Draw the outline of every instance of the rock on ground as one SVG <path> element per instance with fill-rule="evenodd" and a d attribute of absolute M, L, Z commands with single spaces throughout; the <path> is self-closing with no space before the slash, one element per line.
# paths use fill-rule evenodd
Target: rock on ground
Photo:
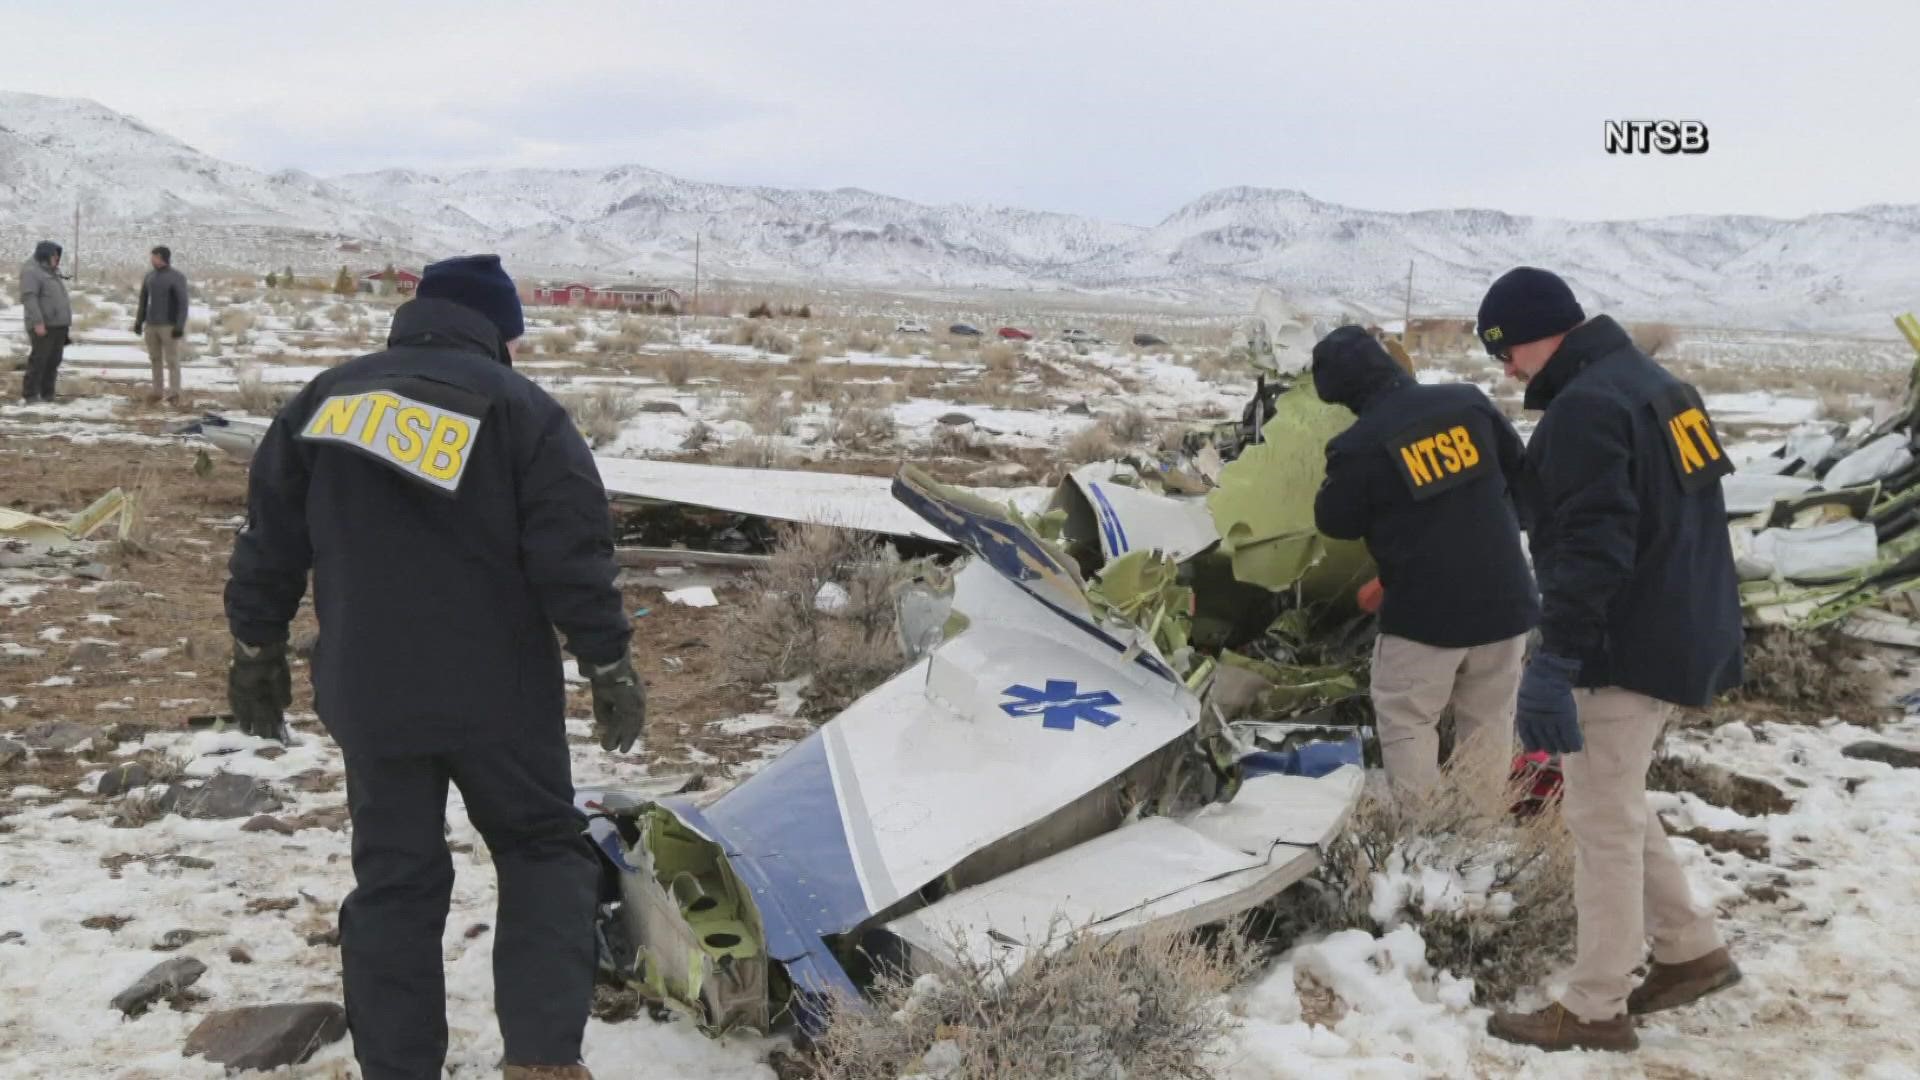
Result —
<path fill-rule="evenodd" d="M 184 1056 L 201 1056 L 234 1069 L 271 1069 L 304 1063 L 321 1047 L 341 1039 L 346 1033 L 346 1016 L 340 1005 L 328 1002 L 257 1006 L 224 1011 L 207 1016 L 189 1035 L 183 1051 Z"/>
<path fill-rule="evenodd" d="M 163 996 L 186 989 L 199 979 L 207 970 L 205 963 L 190 957 L 177 957 L 159 964 L 126 989 L 112 999 L 111 1004 L 128 1017 L 137 1017 Z"/>
<path fill-rule="evenodd" d="M 1844 756 L 1855 759 L 1879 762 L 1898 768 L 1920 768 L 1920 750 L 1880 742 L 1862 741 L 1847 746 L 1841 751 Z"/>
<path fill-rule="evenodd" d="M 265 783 L 253 777 L 235 773 L 220 773 L 198 787 L 175 783 L 162 797 L 159 808 L 190 818 L 213 819 L 233 819 L 270 813 L 282 808 L 282 802 Z"/>

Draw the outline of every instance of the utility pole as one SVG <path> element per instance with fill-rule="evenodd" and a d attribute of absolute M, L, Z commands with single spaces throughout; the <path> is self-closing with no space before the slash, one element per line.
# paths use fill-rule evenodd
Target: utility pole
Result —
<path fill-rule="evenodd" d="M 700 315 L 700 281 L 701 259 L 701 234 L 696 231 L 696 252 L 694 272 L 693 303 L 692 315 Z"/>
<path fill-rule="evenodd" d="M 1414 269 L 1414 263 L 1410 259 L 1405 296 L 1405 306 L 1403 316 L 1403 329 L 1401 339 L 1404 344 L 1410 341 L 1410 329 L 1412 288 Z"/>

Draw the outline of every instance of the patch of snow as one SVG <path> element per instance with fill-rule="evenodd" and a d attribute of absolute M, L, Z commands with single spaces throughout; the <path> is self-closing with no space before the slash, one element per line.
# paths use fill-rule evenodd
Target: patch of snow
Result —
<path fill-rule="evenodd" d="M 707 586 L 692 586 L 687 588 L 665 591 L 666 601 L 691 607 L 702 608 L 718 606 L 719 602 L 712 588 Z"/>

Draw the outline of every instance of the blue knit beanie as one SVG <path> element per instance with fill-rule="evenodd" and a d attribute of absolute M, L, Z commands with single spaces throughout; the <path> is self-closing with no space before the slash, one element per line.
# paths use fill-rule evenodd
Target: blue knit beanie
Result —
<path fill-rule="evenodd" d="M 425 268 L 416 289 L 416 296 L 446 299 L 477 311 L 487 317 L 500 331 L 503 343 L 522 337 L 525 329 L 521 304 L 515 283 L 502 267 L 499 256 L 488 254 L 454 257 L 430 264 Z"/>
<path fill-rule="evenodd" d="M 1501 355 L 1513 347 L 1567 332 L 1584 321 L 1586 316 L 1566 282 L 1550 271 L 1522 265 L 1509 271 L 1493 282 L 1480 305 L 1477 322 L 1478 335 L 1489 355 Z"/>

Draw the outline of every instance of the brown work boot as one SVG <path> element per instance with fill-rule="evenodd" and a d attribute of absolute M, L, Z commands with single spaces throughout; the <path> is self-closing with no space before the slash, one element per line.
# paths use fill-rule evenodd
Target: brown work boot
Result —
<path fill-rule="evenodd" d="M 507 1064 L 503 1070 L 503 1080 L 593 1080 L 592 1075 L 584 1064 L 561 1065 L 517 1065 Z"/>
<path fill-rule="evenodd" d="M 1609 1020 L 1594 1022 L 1584 1021 L 1557 1002 L 1541 1010 L 1531 1013 L 1499 1012 L 1488 1019 L 1487 1030 L 1490 1035 L 1511 1042 L 1551 1051 L 1575 1049 L 1631 1052 L 1639 1047 L 1639 1038 L 1632 1019 L 1624 1014 Z"/>
<path fill-rule="evenodd" d="M 1645 980 L 1629 994 L 1628 1013 L 1634 1017 L 1687 1005 L 1739 982 L 1743 975 L 1724 946 L 1693 960 L 1675 964 L 1653 963 Z"/>

